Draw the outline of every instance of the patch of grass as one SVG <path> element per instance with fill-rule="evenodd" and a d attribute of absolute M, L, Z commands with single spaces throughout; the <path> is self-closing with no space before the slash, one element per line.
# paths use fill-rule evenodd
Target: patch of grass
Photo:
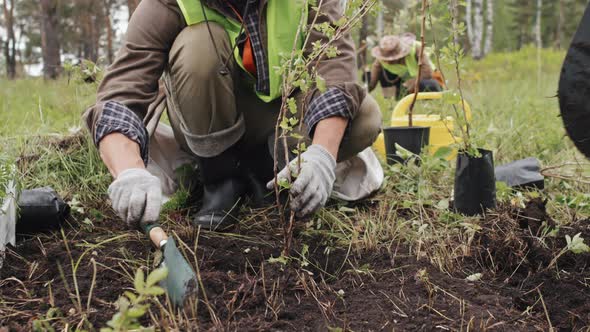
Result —
<path fill-rule="evenodd" d="M 552 163 L 570 158 L 575 150 L 568 139 L 564 139 L 565 133 L 559 114 L 558 101 L 556 97 L 561 63 L 566 53 L 544 49 L 537 60 L 535 49 L 527 48 L 515 53 L 494 54 L 480 62 L 471 62 L 467 64 L 466 77 L 466 97 L 472 105 L 474 112 L 473 126 L 478 144 L 494 150 L 496 161 L 502 163 L 533 156 L 547 163 Z"/>
<path fill-rule="evenodd" d="M 96 84 L 81 84 L 63 79 L 56 81 L 45 81 L 41 79 L 24 79 L 14 81 L 0 80 L 0 124 L 0 135 L 2 139 L 35 135 L 41 135 L 53 133 L 67 133 L 81 127 L 81 116 L 84 110 L 93 103 L 96 98 Z"/>
<path fill-rule="evenodd" d="M 111 177 L 99 156 L 93 144 L 87 135 L 79 134 L 65 138 L 55 138 L 39 137 L 23 138 L 20 143 L 21 147 L 19 154 L 18 167 L 21 173 L 23 188 L 33 188 L 50 186 L 67 199 L 71 199 L 75 194 L 82 203 L 96 205 L 104 200 Z"/>
<path fill-rule="evenodd" d="M 84 203 L 103 200 L 110 178 L 93 145 L 83 128 L 81 117 L 86 108 L 92 104 L 96 97 L 96 84 L 82 84 L 78 81 L 64 78 L 56 81 L 45 81 L 41 79 L 28 79 L 12 81 L 0 80 L 0 124 L 0 150 L 5 157 L 15 160 L 20 172 L 23 188 L 32 188 L 50 186 L 64 197 L 71 198 L 76 193 Z"/>

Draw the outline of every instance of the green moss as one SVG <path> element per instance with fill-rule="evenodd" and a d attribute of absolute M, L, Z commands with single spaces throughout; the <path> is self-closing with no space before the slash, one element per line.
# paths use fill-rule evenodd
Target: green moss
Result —
<path fill-rule="evenodd" d="M 164 215 L 176 211 L 178 211 L 182 209 L 187 207 L 190 195 L 189 190 L 180 189 L 171 197 L 169 201 L 164 204 L 160 213 Z"/>

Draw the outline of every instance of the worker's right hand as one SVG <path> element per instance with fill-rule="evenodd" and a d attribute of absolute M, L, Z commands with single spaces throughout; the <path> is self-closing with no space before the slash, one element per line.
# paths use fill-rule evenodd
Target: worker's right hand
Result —
<path fill-rule="evenodd" d="M 130 228 L 142 228 L 147 225 L 158 222 L 162 200 L 162 196 L 160 180 L 151 174 L 146 169 L 138 168 L 132 168 L 124 171 L 119 174 L 114 182 L 108 187 L 108 193 L 112 203 L 112 206 L 118 216 L 125 220 Z"/>
<path fill-rule="evenodd" d="M 298 173 L 290 188 L 290 193 L 293 199 L 290 203 L 291 209 L 296 212 L 297 216 L 302 217 L 308 216 L 323 207 L 332 193 L 333 187 L 335 180 L 335 171 L 337 164 L 336 160 L 333 155 L 320 144 L 313 144 L 306 149 L 301 155 L 301 164 L 297 157 L 290 162 L 289 166 L 284 168 L 277 176 L 278 182 L 287 181 L 291 178 L 294 173 Z M 275 179 L 267 183 L 267 189 L 274 189 Z"/>

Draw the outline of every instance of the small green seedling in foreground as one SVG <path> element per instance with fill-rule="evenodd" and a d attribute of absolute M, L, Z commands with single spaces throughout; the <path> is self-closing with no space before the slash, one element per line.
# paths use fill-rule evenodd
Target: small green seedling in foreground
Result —
<path fill-rule="evenodd" d="M 286 266 L 290 261 L 291 259 L 292 258 L 284 255 L 282 255 L 278 257 L 271 257 L 267 260 L 269 264 L 274 264 L 278 263 L 284 265 L 282 266 Z"/>
<path fill-rule="evenodd" d="M 581 236 L 581 233 L 578 233 L 572 238 L 568 235 L 565 236 L 567 243 L 567 249 L 575 254 L 588 253 L 590 252 L 590 248 L 586 243 L 585 245 L 584 240 Z"/>
<path fill-rule="evenodd" d="M 403 159 L 403 160 L 407 160 L 415 156 L 415 154 L 396 143 L 395 142 L 396 155 Z"/>
<path fill-rule="evenodd" d="M 148 275 L 146 280 L 144 277 L 144 273 L 142 269 L 138 269 L 135 275 L 134 286 L 136 293 L 125 291 L 123 296 L 119 297 L 118 304 L 119 312 L 115 314 L 107 324 L 109 327 L 100 329 L 101 332 L 121 332 L 130 330 L 143 331 L 154 331 L 154 327 L 146 328 L 141 326 L 137 320 L 146 314 L 150 306 L 148 301 L 153 297 L 165 294 L 165 290 L 157 285 L 158 282 L 166 278 L 168 274 L 167 268 L 163 267 L 155 270 Z"/>
<path fill-rule="evenodd" d="M 590 246 L 584 243 L 584 239 L 581 237 L 581 233 L 577 233 L 573 238 L 568 235 L 565 236 L 567 244 L 565 248 L 564 248 L 555 256 L 551 262 L 548 267 L 549 268 L 555 265 L 560 257 L 569 251 L 575 254 L 590 253 Z"/>
<path fill-rule="evenodd" d="M 45 316 L 40 317 L 32 321 L 32 329 L 34 332 L 41 331 L 50 332 L 54 332 L 55 330 L 51 325 L 51 321 L 58 320 L 63 317 L 62 313 L 60 312 L 59 308 L 51 307 L 47 312 Z"/>
<path fill-rule="evenodd" d="M 70 207 L 71 211 L 80 215 L 84 215 L 85 214 L 85 210 L 83 204 L 79 199 L 78 195 L 74 195 L 72 199 L 68 203 L 68 204 Z"/>

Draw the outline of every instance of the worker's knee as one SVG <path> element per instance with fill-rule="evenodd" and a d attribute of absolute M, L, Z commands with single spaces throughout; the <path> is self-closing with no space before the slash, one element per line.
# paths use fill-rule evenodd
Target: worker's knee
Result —
<path fill-rule="evenodd" d="M 171 49 L 169 59 L 170 72 L 176 77 L 183 77 L 205 81 L 213 78 L 217 75 L 224 62 L 231 56 L 231 47 L 227 33 L 221 26 L 215 23 L 209 23 L 209 29 L 206 23 L 202 23 L 184 28 L 177 37 Z"/>
<path fill-rule="evenodd" d="M 381 131 L 382 125 L 382 114 L 379 106 L 376 100 L 369 94 L 367 95 L 361 104 L 358 114 L 354 121 L 359 121 L 361 128 L 362 142 L 365 148 L 373 144 Z"/>
<path fill-rule="evenodd" d="M 349 132 L 343 141 L 339 154 L 339 162 L 348 159 L 362 151 L 373 144 L 381 131 L 382 123 L 382 117 L 379 105 L 373 97 L 368 93 L 362 102 L 356 114 L 351 123 Z"/>

